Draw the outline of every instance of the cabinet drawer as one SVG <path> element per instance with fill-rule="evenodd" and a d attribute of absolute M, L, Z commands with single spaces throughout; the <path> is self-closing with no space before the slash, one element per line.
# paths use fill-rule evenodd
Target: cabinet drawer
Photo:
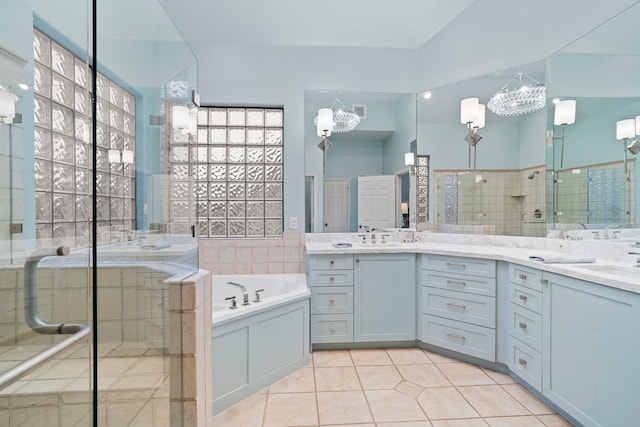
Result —
<path fill-rule="evenodd" d="M 353 270 L 319 270 L 317 271 L 310 271 L 308 277 L 308 282 L 310 286 L 353 286 Z"/>
<path fill-rule="evenodd" d="M 492 297 L 427 287 L 422 287 L 422 313 L 487 327 L 495 328 L 495 299 Z"/>
<path fill-rule="evenodd" d="M 495 260 L 458 257 L 449 257 L 428 255 L 422 257 L 422 268 L 425 269 L 440 271 L 469 274 L 487 277 L 496 277 L 496 267 Z"/>
<path fill-rule="evenodd" d="M 542 293 L 527 287 L 521 286 L 510 282 L 508 286 L 509 288 L 509 299 L 512 303 L 530 310 L 541 315 L 542 311 Z"/>
<path fill-rule="evenodd" d="M 353 255 L 310 255 L 310 270 L 319 270 L 346 269 L 353 269 Z"/>
<path fill-rule="evenodd" d="M 427 286 L 434 287 L 456 291 L 460 291 L 483 295 L 492 296 L 496 296 L 496 282 L 495 278 L 481 277 L 472 277 L 464 274 L 446 273 L 435 272 L 427 270 L 422 270 L 422 285 Z"/>
<path fill-rule="evenodd" d="M 311 287 L 311 314 L 333 314 L 338 313 L 342 314 L 353 313 L 353 288 L 349 287 Z"/>
<path fill-rule="evenodd" d="M 509 264 L 509 273 L 510 281 L 516 284 L 530 288 L 539 292 L 542 292 L 542 285 L 540 281 L 542 277 L 542 272 L 539 270 L 522 266 L 515 264 Z"/>
<path fill-rule="evenodd" d="M 509 366 L 510 370 L 537 390 L 541 392 L 542 386 L 541 354 L 532 348 L 513 337 L 509 337 Z"/>
<path fill-rule="evenodd" d="M 542 316 L 529 310 L 523 308 L 510 302 L 508 309 L 509 329 L 510 334 L 531 347 L 538 351 L 542 351 Z"/>
<path fill-rule="evenodd" d="M 424 342 L 493 362 L 495 361 L 495 329 L 472 325 L 456 321 L 422 314 L 422 323 L 421 340 Z"/>
<path fill-rule="evenodd" d="M 311 343 L 326 343 L 349 342 L 353 342 L 353 316 L 349 314 L 335 314 L 331 315 L 311 315 Z"/>

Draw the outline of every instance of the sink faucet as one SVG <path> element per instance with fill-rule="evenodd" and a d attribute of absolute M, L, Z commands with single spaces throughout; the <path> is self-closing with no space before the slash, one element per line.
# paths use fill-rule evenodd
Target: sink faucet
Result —
<path fill-rule="evenodd" d="M 228 284 L 240 287 L 243 294 L 243 305 L 249 305 L 249 294 L 247 288 L 243 285 L 238 283 L 232 282 L 229 281 Z"/>

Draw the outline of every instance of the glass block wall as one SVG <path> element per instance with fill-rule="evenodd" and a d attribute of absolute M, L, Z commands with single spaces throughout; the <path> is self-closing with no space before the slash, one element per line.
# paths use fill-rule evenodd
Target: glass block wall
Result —
<path fill-rule="evenodd" d="M 91 198 L 91 72 L 88 64 L 43 33 L 34 28 L 34 130 L 36 235 L 38 247 L 63 244 L 72 247 L 85 247 L 89 245 Z M 98 75 L 97 95 L 97 163 L 98 245 L 126 240 L 129 232 L 135 230 L 135 168 L 133 163 L 122 163 L 122 152 L 135 153 L 135 97 L 102 75 Z M 108 150 L 112 150 L 111 163 Z M 113 159 L 117 150 L 118 160 Z"/>
<path fill-rule="evenodd" d="M 189 216 L 191 200 L 195 200 L 195 212 L 201 237 L 281 237 L 283 232 L 283 110 L 275 108 L 240 108 L 200 107 L 197 116 L 197 133 L 191 136 L 187 131 L 173 130 L 168 154 L 171 185 L 169 207 L 170 221 L 182 221 Z"/>
<path fill-rule="evenodd" d="M 426 224 L 429 220 L 429 189 L 430 155 L 418 155 L 417 158 L 416 179 L 417 215 L 417 224 L 421 223 Z"/>

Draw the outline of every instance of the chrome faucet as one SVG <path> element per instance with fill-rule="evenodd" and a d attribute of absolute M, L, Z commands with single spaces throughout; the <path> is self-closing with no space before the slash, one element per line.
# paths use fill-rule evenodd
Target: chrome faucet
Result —
<path fill-rule="evenodd" d="M 247 288 L 243 285 L 238 283 L 232 282 L 229 281 L 228 284 L 240 287 L 243 295 L 243 304 L 241 305 L 249 305 L 249 294 Z"/>

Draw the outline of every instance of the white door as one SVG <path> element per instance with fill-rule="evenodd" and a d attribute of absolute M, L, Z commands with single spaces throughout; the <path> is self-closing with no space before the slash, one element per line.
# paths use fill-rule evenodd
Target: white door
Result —
<path fill-rule="evenodd" d="M 350 209 L 349 205 L 350 191 L 349 179 L 328 179 L 324 181 L 324 207 L 323 211 L 324 227 L 324 232 L 349 232 L 349 223 Z"/>
<path fill-rule="evenodd" d="M 394 175 L 385 175 L 383 176 L 367 176 L 358 178 L 358 226 L 364 227 L 368 225 L 369 229 L 392 228 L 396 227 L 396 213 L 397 209 L 396 196 L 396 183 L 397 177 Z"/>

